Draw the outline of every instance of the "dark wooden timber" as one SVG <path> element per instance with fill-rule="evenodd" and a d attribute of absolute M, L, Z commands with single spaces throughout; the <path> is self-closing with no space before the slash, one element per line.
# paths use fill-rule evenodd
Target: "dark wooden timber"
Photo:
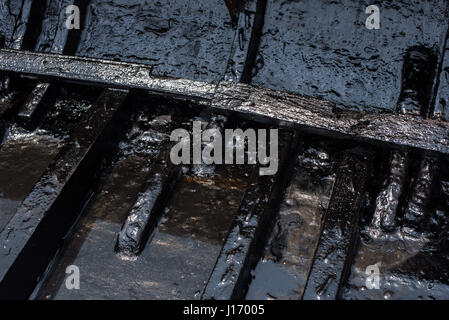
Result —
<path fill-rule="evenodd" d="M 46 107 L 50 105 L 50 101 L 54 96 L 55 88 L 51 83 L 41 82 L 36 84 L 30 93 L 25 101 L 21 106 L 17 114 L 19 121 L 24 124 L 27 128 L 31 129 L 34 128 L 38 121 L 41 117 L 46 111 Z"/>
<path fill-rule="evenodd" d="M 441 71 L 439 74 L 438 85 L 438 89 L 436 93 L 436 97 L 434 103 L 434 107 L 431 113 L 433 117 L 449 121 L 449 44 L 447 44 L 445 49 L 441 67 Z"/>
<path fill-rule="evenodd" d="M 404 58 L 401 86 L 401 91 L 397 107 L 397 111 L 406 114 L 420 115 L 424 117 L 428 117 L 431 102 L 432 90 L 435 74 L 437 67 L 437 58 L 431 49 L 423 47 L 413 47 L 408 50 Z"/>
<path fill-rule="evenodd" d="M 60 78 L 77 81 L 94 83 L 110 87 L 146 89 L 161 93 L 184 96 L 189 98 L 202 100 L 211 98 L 216 85 L 198 81 L 152 76 L 152 66 L 140 64 L 119 62 L 97 59 L 59 55 L 55 54 L 26 52 L 15 50 L 3 49 L 0 53 L 0 71 L 15 72 L 24 74 L 40 76 L 46 78 Z"/>
<path fill-rule="evenodd" d="M 356 246 L 358 235 L 358 225 L 363 205 L 369 174 L 368 163 L 371 157 L 361 150 L 354 150 L 354 152 L 346 152 L 339 161 L 336 179 L 328 209 L 326 213 L 319 244 L 316 250 L 313 264 L 302 299 L 309 300 L 331 300 L 338 299 L 340 287 L 346 280 L 349 274 L 353 254 Z"/>
<path fill-rule="evenodd" d="M 263 250 L 268 234 L 267 230 L 273 219 L 273 215 L 277 212 L 289 169 L 293 162 L 289 161 L 295 152 L 298 142 L 296 133 L 285 131 L 280 131 L 279 139 L 280 143 L 279 150 L 279 170 L 274 176 L 259 176 L 259 171 L 257 167 L 252 170 L 251 179 L 240 206 L 236 217 L 218 258 L 216 264 L 202 295 L 202 299 L 222 300 L 233 299 L 243 299 L 246 293 L 246 288 L 250 278 L 250 272 L 255 266 Z"/>
<path fill-rule="evenodd" d="M 181 167 L 173 165 L 170 160 L 170 147 L 173 144 L 166 142 L 161 148 L 160 154 L 151 165 L 149 177 L 144 191 L 140 193 L 122 228 L 117 238 L 116 249 L 117 252 L 124 255 L 138 255 L 144 247 L 147 239 L 153 232 L 163 213 L 163 209 L 168 199 L 181 175 Z"/>
<path fill-rule="evenodd" d="M 244 82 L 244 79 L 247 78 L 246 73 L 253 67 L 248 68 L 248 65 L 254 66 L 255 55 L 251 58 L 248 54 L 253 46 L 253 36 L 255 25 L 259 15 L 256 12 L 257 0 L 248 0 L 243 3 L 242 13 L 238 15 L 237 25 L 236 28 L 237 32 L 232 44 L 232 50 L 231 57 L 229 60 L 225 76 L 224 78 L 229 81 L 238 82 Z"/>
<path fill-rule="evenodd" d="M 404 211 L 403 221 L 405 226 L 418 230 L 422 230 L 426 222 L 429 218 L 427 212 L 428 205 L 431 200 L 432 192 L 432 187 L 436 180 L 439 164 L 438 159 L 433 157 L 424 156 L 419 163 L 419 170 L 412 181 L 411 189 L 408 201 Z"/>
<path fill-rule="evenodd" d="M 21 7 L 20 14 L 17 18 L 18 19 L 16 29 L 15 27 L 9 47 L 13 49 L 25 49 L 29 45 L 31 32 L 32 27 L 28 28 L 33 21 L 35 23 L 39 18 L 35 15 L 40 16 L 42 10 L 35 10 L 36 12 L 31 13 L 33 2 L 32 0 L 24 0 Z M 27 93 L 23 88 L 12 88 L 11 83 L 14 82 L 8 75 L 0 75 L 0 117 L 1 117 L 22 102 L 23 98 Z M 42 3 L 40 6 L 44 11 L 47 4 Z M 0 48 L 4 47 L 5 43 L 0 40 Z M 40 30 L 40 26 L 37 26 L 33 32 Z"/>
<path fill-rule="evenodd" d="M 39 52 L 46 51 L 57 54 L 67 53 L 73 55 L 77 49 L 68 40 L 69 38 L 75 41 L 76 35 L 80 36 L 81 31 L 74 29 L 70 30 L 65 27 L 65 19 L 61 19 L 59 14 L 60 10 L 64 10 L 69 5 L 82 3 L 83 14 L 85 15 L 86 7 L 89 1 L 81 0 L 59 0 L 53 2 L 46 8 L 42 6 L 45 12 L 41 14 L 54 18 L 46 22 L 50 25 L 55 23 L 57 26 L 55 31 L 49 25 L 51 32 L 48 30 L 42 30 L 42 35 L 39 39 L 32 42 L 26 50 L 32 50 L 34 44 L 34 50 Z M 55 84 L 47 82 L 38 82 L 35 86 L 30 95 L 19 111 L 18 116 L 24 125 L 31 129 L 36 125 L 41 115 L 45 112 L 45 107 L 49 106 L 48 100 L 56 89 Z M 46 48 L 47 42 L 50 33 L 53 37 L 50 48 Z M 42 17 L 36 23 L 41 23 Z M 56 21 L 52 20 L 57 16 Z M 72 34 L 75 34 L 75 38 L 73 38 Z M 35 29 L 33 27 L 26 29 Z M 84 17 L 83 15 L 80 19 Z"/>
<path fill-rule="evenodd" d="M 258 88 L 246 85 L 227 82 L 221 82 L 214 96 L 212 107 L 225 112 L 237 112 L 247 116 L 248 118 L 269 121 L 275 120 L 280 125 L 294 126 L 302 128 L 312 133 L 322 135 L 331 135 L 337 138 L 350 138 L 363 141 L 374 142 L 382 142 L 401 147 L 409 147 L 449 154 L 449 123 L 430 119 L 423 119 L 419 116 L 414 116 L 389 113 L 365 113 L 336 111 L 332 102 L 263 88 Z"/>
<path fill-rule="evenodd" d="M 389 144 L 409 148 L 409 147 L 449 154 L 449 123 L 432 119 L 423 119 L 418 116 L 385 113 L 337 111 L 332 102 L 294 94 L 225 81 L 220 82 L 218 86 L 204 82 L 170 78 L 156 77 L 151 75 L 151 66 L 95 59 L 38 53 L 25 52 L 16 50 L 2 49 L 0 53 L 0 71 L 30 75 L 42 78 L 55 78 L 121 88 L 137 88 L 164 94 L 184 97 L 205 102 L 212 102 L 211 106 L 215 111 L 237 113 L 250 118 L 257 118 L 279 124 L 297 127 L 308 130 L 316 134 Z"/>
<path fill-rule="evenodd" d="M 74 130 L 68 141 L 25 199 L 12 218 L 0 233 L 0 288 L 0 298 L 7 298 L 24 299 L 28 297 L 53 256 L 63 238 L 75 220 L 80 204 L 87 197 L 93 178 L 97 173 L 102 161 L 115 150 L 116 142 L 121 137 L 120 128 L 123 124 L 128 109 L 121 107 L 127 97 L 128 91 L 105 90 Z"/>

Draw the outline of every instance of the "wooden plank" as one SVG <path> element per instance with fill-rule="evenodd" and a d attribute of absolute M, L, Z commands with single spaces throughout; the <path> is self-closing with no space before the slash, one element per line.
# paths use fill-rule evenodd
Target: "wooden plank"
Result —
<path fill-rule="evenodd" d="M 127 91 L 106 90 L 98 99 L 76 128 L 68 141 L 41 177 L 32 190 L 19 207 L 9 222 L 0 233 L 0 241 L 2 245 L 0 249 L 0 298 L 14 298 L 25 299 L 30 294 L 57 248 L 61 239 L 69 229 L 76 218 L 78 211 L 78 206 L 87 195 L 92 180 L 103 160 L 115 147 L 114 141 L 118 140 L 120 134 L 118 129 L 123 120 L 125 108 L 120 108 L 127 97 Z"/>
<path fill-rule="evenodd" d="M 120 254 L 134 256 L 139 254 L 144 247 L 148 238 L 154 231 L 163 213 L 163 209 L 177 182 L 181 175 L 181 167 L 173 165 L 170 160 L 170 147 L 172 143 L 165 142 L 161 148 L 159 155 L 151 165 L 150 172 L 144 192 L 140 193 L 123 226 L 117 238 L 116 247 L 116 251 Z"/>
<path fill-rule="evenodd" d="M 250 270 L 256 266 L 259 255 L 262 253 L 267 234 L 266 229 L 272 220 L 280 201 L 283 188 L 285 184 L 285 176 L 288 169 L 287 165 L 297 144 L 297 135 L 292 132 L 285 131 L 280 133 L 279 170 L 274 176 L 259 176 L 259 169 L 255 167 L 251 176 L 251 180 L 230 231 L 212 272 L 207 285 L 202 294 L 202 299 L 224 300 L 233 299 L 243 299 L 250 276 Z"/>
<path fill-rule="evenodd" d="M 334 104 L 328 101 L 262 88 L 258 88 L 242 84 L 236 84 L 228 82 L 221 82 L 214 96 L 212 107 L 225 112 L 237 112 L 251 118 L 257 117 L 261 120 L 270 121 L 276 120 L 279 124 L 300 127 L 316 134 L 329 135 L 339 138 L 347 138 L 378 143 L 383 142 L 399 146 L 429 150 L 445 154 L 449 154 L 449 123 L 415 116 L 387 113 L 371 113 L 339 112 L 335 111 Z"/>
<path fill-rule="evenodd" d="M 215 89 L 216 85 L 203 82 L 184 79 L 180 79 L 156 76 L 152 76 L 152 67 L 147 65 L 112 61 L 52 54 L 27 52 L 15 50 L 4 49 L 0 51 L 0 70 L 31 75 L 37 75 L 46 78 L 61 78 L 76 81 L 88 82 L 111 87 L 144 89 L 167 94 L 177 95 L 199 100 L 210 99 Z"/>
<path fill-rule="evenodd" d="M 338 299 L 341 284 L 345 281 L 349 273 L 352 259 L 352 255 L 356 247 L 359 221 L 365 197 L 365 190 L 369 176 L 368 163 L 370 157 L 356 151 L 358 153 L 347 152 L 343 155 L 338 164 L 337 175 L 328 209 L 326 213 L 321 236 L 304 293 L 303 299 L 310 300 L 331 300 Z"/>
<path fill-rule="evenodd" d="M 313 133 L 341 138 L 368 141 L 372 143 L 385 143 L 399 147 L 422 149 L 449 155 L 449 122 L 432 119 L 423 119 L 418 116 L 385 113 L 337 111 L 332 102 L 248 85 L 225 81 L 220 82 L 218 86 L 204 82 L 151 76 L 151 66 L 103 60 L 2 49 L 0 53 L 0 71 L 4 71 L 32 75 L 44 78 L 54 78 L 93 83 L 115 87 L 128 88 L 137 88 L 154 92 L 202 101 L 207 104 L 212 100 L 211 108 L 226 113 L 237 113 L 247 117 L 305 129 Z"/>

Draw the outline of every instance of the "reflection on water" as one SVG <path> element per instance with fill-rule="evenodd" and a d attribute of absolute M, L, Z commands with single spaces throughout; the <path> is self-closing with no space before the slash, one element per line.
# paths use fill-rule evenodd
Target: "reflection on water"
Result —
<path fill-rule="evenodd" d="M 58 151 L 59 145 L 59 140 L 49 135 L 23 134 L 11 134 L 0 150 L 0 206 L 1 210 L 0 217 L 0 230 L 2 230 L 16 211 L 18 207 L 31 190 Z"/>

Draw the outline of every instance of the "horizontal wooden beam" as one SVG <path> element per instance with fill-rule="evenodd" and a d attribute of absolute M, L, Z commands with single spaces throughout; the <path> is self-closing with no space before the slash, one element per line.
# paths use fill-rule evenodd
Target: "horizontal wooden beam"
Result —
<path fill-rule="evenodd" d="M 87 58 L 45 53 L 38 53 L 7 49 L 2 49 L 0 52 L 0 71 L 10 72 L 36 76 L 49 79 L 55 78 L 99 84 L 110 87 L 143 89 L 167 94 L 184 96 L 190 99 L 211 99 L 216 85 L 192 80 L 153 76 L 152 73 L 152 66 L 148 65 Z"/>
<path fill-rule="evenodd" d="M 234 113 L 251 118 L 257 118 L 305 129 L 317 134 L 381 143 L 387 143 L 395 146 L 417 148 L 449 155 L 449 122 L 432 119 L 423 119 L 417 116 L 390 113 L 358 112 L 337 110 L 332 102 L 264 88 L 259 88 L 249 85 L 225 81 L 216 84 L 190 80 L 155 76 L 151 74 L 152 67 L 148 65 L 50 54 L 26 52 L 17 50 L 3 49 L 0 52 L 0 71 L 34 76 L 38 78 L 51 78 L 88 83 L 93 83 L 109 87 L 134 88 L 201 101 L 208 104 L 217 111 L 227 113 Z"/>
<path fill-rule="evenodd" d="M 422 149 L 445 154 L 449 154 L 449 122 L 427 119 L 423 119 L 419 116 L 415 116 L 389 113 L 357 112 L 337 110 L 332 102 L 264 88 L 259 88 L 243 84 L 238 84 L 227 82 L 221 82 L 214 96 L 212 107 L 220 111 L 244 113 L 250 119 L 258 118 L 269 120 L 276 119 L 281 125 L 291 125 L 306 129 L 314 133 L 371 142 L 380 142 L 398 146 Z"/>

